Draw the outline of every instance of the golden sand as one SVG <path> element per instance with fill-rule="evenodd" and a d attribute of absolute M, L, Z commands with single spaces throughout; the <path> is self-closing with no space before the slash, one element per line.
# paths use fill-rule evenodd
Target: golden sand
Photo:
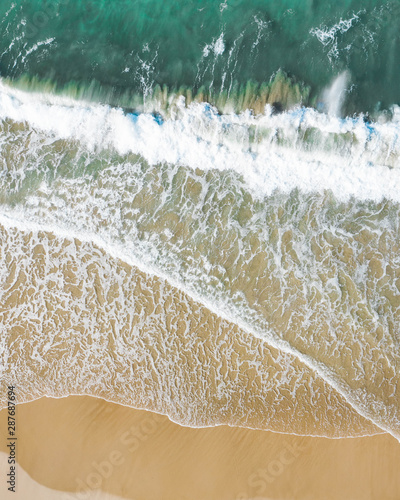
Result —
<path fill-rule="evenodd" d="M 18 466 L 18 486 L 15 493 L 9 492 L 5 480 L 0 483 L 0 499 L 21 500 L 65 500 L 68 498 L 71 500 L 80 500 L 80 494 L 70 492 L 67 494 L 61 491 L 48 488 L 45 486 L 40 484 L 30 477 L 28 473 L 24 470 L 22 466 Z M 98 491 L 93 491 L 88 499 L 91 500 L 122 500 L 122 497 L 120 497 L 97 490 Z M 0 474 L 2 478 L 5 478 L 8 471 L 7 461 L 8 457 L 6 453 L 0 451 Z"/>
<path fill-rule="evenodd" d="M 46 398 L 18 406 L 18 452 L 19 464 L 34 481 L 29 481 L 20 467 L 17 477 L 20 499 L 110 499 L 99 492 L 134 500 L 237 500 L 256 499 L 337 500 L 386 500 L 400 498 L 400 444 L 388 434 L 361 438 L 333 439 L 297 436 L 223 426 L 205 429 L 186 428 L 170 422 L 166 417 L 109 403 L 102 400 L 85 397 L 70 397 L 58 400 Z M 43 487 L 66 492 L 63 496 L 51 495 Z M 4 426 L 5 416 L 2 410 L 0 420 Z M 2 440 L 1 450 L 6 451 Z"/>

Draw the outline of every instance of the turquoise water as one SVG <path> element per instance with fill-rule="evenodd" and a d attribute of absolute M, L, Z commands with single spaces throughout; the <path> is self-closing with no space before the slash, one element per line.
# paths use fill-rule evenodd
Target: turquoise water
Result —
<path fill-rule="evenodd" d="M 214 93 L 229 93 L 251 81 L 259 85 L 268 82 L 279 69 L 311 88 L 311 100 L 316 106 L 321 92 L 340 73 L 348 69 L 350 77 L 346 98 L 346 113 L 374 111 L 387 108 L 400 101 L 399 29 L 400 25 L 400 2 L 342 0 L 335 2 L 310 0 L 298 1 L 242 0 L 210 1 L 125 1 L 38 0 L 32 1 L 4 0 L 0 7 L 2 37 L 0 44 L 0 75 L 13 79 L 26 75 L 55 83 L 60 87 L 77 85 L 96 88 L 104 100 L 116 103 L 126 93 L 150 96 L 157 85 L 173 88 L 187 87 L 195 93 L 201 88 Z"/>

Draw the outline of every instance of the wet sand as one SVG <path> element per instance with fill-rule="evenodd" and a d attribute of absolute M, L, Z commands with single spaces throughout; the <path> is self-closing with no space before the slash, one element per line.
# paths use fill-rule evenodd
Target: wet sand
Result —
<path fill-rule="evenodd" d="M 218 316 L 161 278 L 149 275 L 111 256 L 93 244 L 57 237 L 49 233 L 24 232 L 0 227 L 0 260 L 3 264 L 3 281 L 0 290 L 0 312 L 5 331 L 2 341 L 6 347 L 0 362 L 5 366 L 4 379 L 7 384 L 17 385 L 18 402 L 28 402 L 44 396 L 63 397 L 72 394 L 95 396 L 127 406 L 168 414 L 172 420 L 183 425 L 199 427 L 217 424 L 225 424 L 272 431 L 324 436 L 370 435 L 382 432 L 368 420 L 359 415 L 345 399 L 321 377 L 294 356 L 280 351 Z M 6 403 L 0 393 L 0 409 Z"/>
<path fill-rule="evenodd" d="M 136 410 L 89 397 L 70 397 L 56 400 L 47 398 L 18 406 L 18 459 L 20 466 L 18 474 L 19 498 L 42 499 L 106 499 L 110 496 L 99 495 L 99 491 L 129 499 L 146 500 L 179 500 L 312 499 L 341 500 L 345 499 L 376 500 L 397 499 L 400 495 L 400 444 L 388 434 L 368 437 L 333 439 L 298 436 L 224 426 L 204 429 L 187 428 L 173 423 L 166 417 L 142 410 Z M 51 495 L 43 487 L 65 492 L 63 496 Z M 5 425 L 4 409 L 0 416 L 1 426 Z M 32 480 L 27 479 L 21 467 L 28 473 Z M 3 439 L 0 451 L 5 451 L 5 443 Z M 1 498 L 9 498 L 3 492 Z"/>

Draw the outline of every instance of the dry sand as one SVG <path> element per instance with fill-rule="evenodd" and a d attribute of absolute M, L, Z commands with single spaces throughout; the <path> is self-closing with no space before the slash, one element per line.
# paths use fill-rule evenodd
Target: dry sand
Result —
<path fill-rule="evenodd" d="M 93 398 L 76 396 L 58 400 L 46 398 L 18 406 L 18 495 L 4 493 L 4 478 L 1 487 L 1 498 L 42 499 L 111 499 L 110 495 L 139 500 L 229 500 L 249 499 L 388 500 L 400 499 L 400 444 L 388 434 L 362 438 L 332 439 L 296 436 L 224 426 L 205 429 L 186 428 L 170 422 L 167 417 L 144 411 L 128 408 Z M 0 414 L 1 425 L 5 426 L 5 411 Z M 59 495 L 50 490 L 69 492 Z M 6 447 L 4 439 L 0 450 L 5 451 Z M 2 471 L 5 467 L 3 454 L 2 459 Z M 32 479 L 26 478 L 25 470 Z"/>
<path fill-rule="evenodd" d="M 65 500 L 69 498 L 71 500 L 80 500 L 80 494 L 68 493 L 48 488 L 38 483 L 28 475 L 26 471 L 20 466 L 18 473 L 18 487 L 15 493 L 8 492 L 6 482 L 2 481 L 0 485 L 0 498 L 5 499 L 9 498 L 15 500 Z M 98 490 L 95 492 L 93 491 L 90 497 L 90 500 L 121 500 L 121 498 Z M 0 474 L 3 479 L 6 475 L 8 470 L 7 467 L 7 455 L 0 451 Z"/>

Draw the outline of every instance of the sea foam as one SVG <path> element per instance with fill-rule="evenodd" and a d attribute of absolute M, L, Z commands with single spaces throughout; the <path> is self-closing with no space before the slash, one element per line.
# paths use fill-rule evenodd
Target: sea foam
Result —
<path fill-rule="evenodd" d="M 341 119 L 323 114 L 309 108 L 299 108 L 293 111 L 275 115 L 267 105 L 265 116 L 254 116 L 250 113 L 219 115 L 215 108 L 207 104 L 192 103 L 187 109 L 182 101 L 177 107 L 174 118 L 161 123 L 150 114 L 127 115 L 120 109 L 74 101 L 70 99 L 42 94 L 30 94 L 0 85 L 0 118 L 28 123 L 35 128 L 59 138 L 83 141 L 90 148 L 114 147 L 121 155 L 130 152 L 141 155 L 152 165 L 164 162 L 209 170 L 233 170 L 240 174 L 252 190 L 260 196 L 267 196 L 277 190 L 287 193 L 297 188 L 307 193 L 329 190 L 340 200 L 357 199 L 378 201 L 384 199 L 400 201 L 399 137 L 400 126 L 396 121 L 385 123 L 365 123 L 362 117 Z"/>
<path fill-rule="evenodd" d="M 220 116 L 209 104 L 178 106 L 175 118 L 160 123 L 151 115 L 125 115 L 122 110 L 90 105 L 46 95 L 31 95 L 2 87 L 0 113 L 6 127 L 9 120 L 21 124 L 13 134 L 25 133 L 31 149 L 38 139 L 42 148 L 53 147 L 53 159 L 30 150 L 30 159 L 19 152 L 15 164 L 5 162 L 4 184 L 21 182 L 29 169 L 48 169 L 43 185 L 26 194 L 22 201 L 1 208 L 11 221 L 20 220 L 43 227 L 69 230 L 71 236 L 83 233 L 123 255 L 131 256 L 223 317 L 284 352 L 295 355 L 337 390 L 359 413 L 398 437 L 400 425 L 398 404 L 393 391 L 399 360 L 396 332 L 397 298 L 394 279 L 398 272 L 396 206 L 361 204 L 366 200 L 380 201 L 386 197 L 396 202 L 399 196 L 399 169 L 372 163 L 370 159 L 388 159 L 388 146 L 397 167 L 397 123 L 369 124 L 361 120 L 342 120 L 303 108 L 293 112 L 255 117 L 250 114 Z M 127 157 L 107 162 L 97 176 L 58 172 L 59 139 L 73 139 L 61 147 L 64 155 L 77 144 L 90 162 L 96 161 L 107 148 Z M 130 152 L 145 158 L 147 165 L 131 157 Z M 361 363 L 353 352 L 362 352 Z M 337 204 L 347 200 L 348 206 Z"/>

